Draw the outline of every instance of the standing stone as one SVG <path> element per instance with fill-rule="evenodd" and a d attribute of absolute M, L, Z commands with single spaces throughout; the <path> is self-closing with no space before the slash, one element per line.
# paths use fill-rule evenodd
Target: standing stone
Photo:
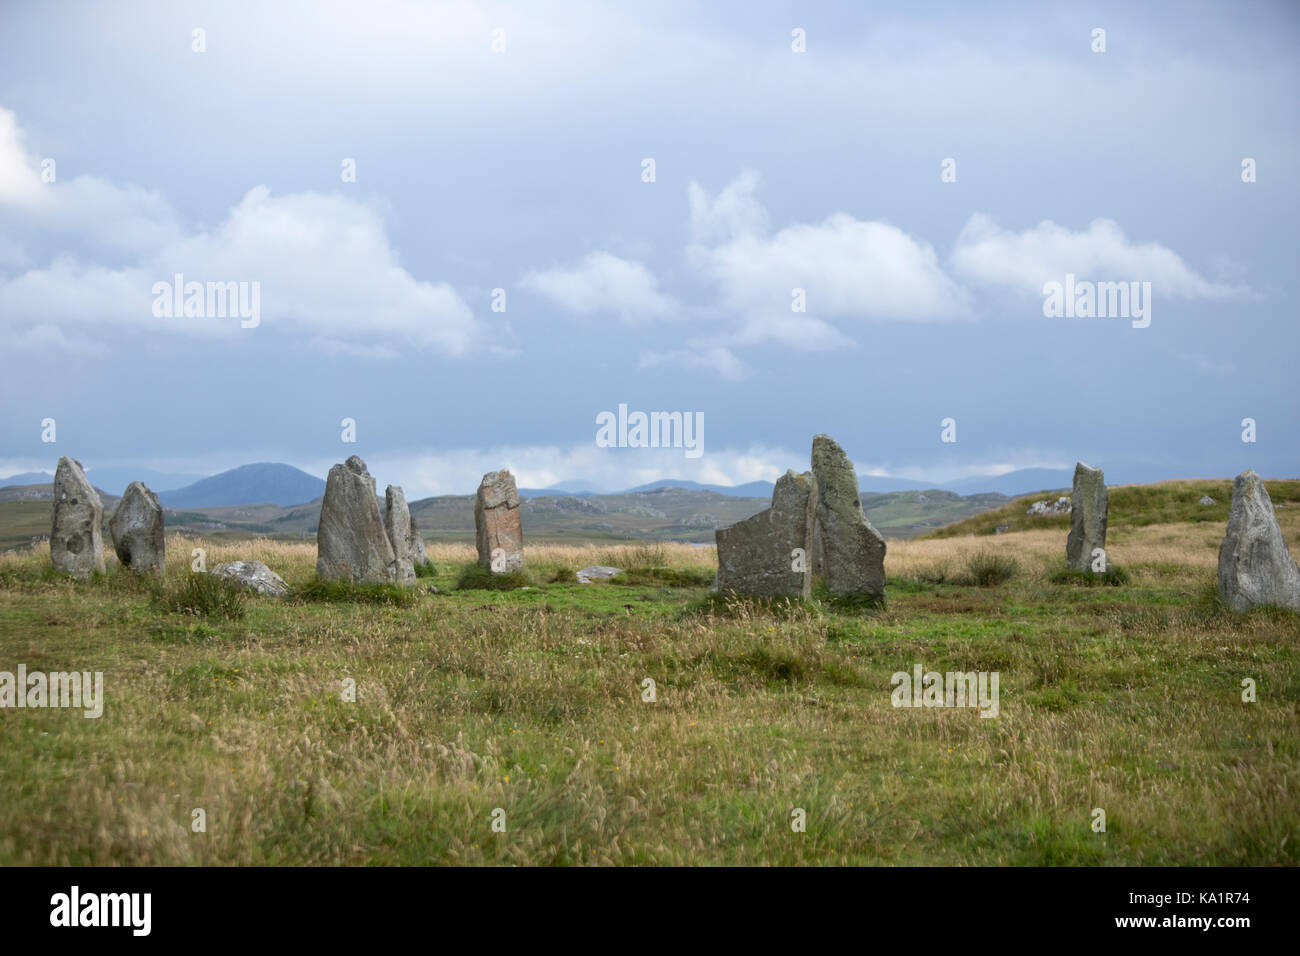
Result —
<path fill-rule="evenodd" d="M 854 466 L 841 447 L 829 436 L 822 434 L 814 437 L 812 448 L 812 470 L 817 498 L 813 547 L 814 572 L 824 574 L 829 592 L 836 597 L 867 598 L 882 602 L 885 595 L 884 559 L 886 550 L 885 540 L 866 518 L 861 506 L 857 476 Z"/>
<path fill-rule="evenodd" d="M 414 567 L 418 568 L 428 566 L 430 562 L 428 557 L 425 543 L 414 516 L 410 516 L 410 531 L 408 539 L 408 549 L 411 555 Z"/>
<path fill-rule="evenodd" d="M 354 455 L 344 464 L 336 464 L 329 470 L 317 534 L 318 551 L 317 576 L 324 580 L 346 580 L 356 583 L 387 583 L 396 579 L 396 559 L 379 511 L 374 478 L 370 476 L 363 460 Z"/>
<path fill-rule="evenodd" d="M 103 507 L 100 497 L 87 478 L 80 461 L 66 457 L 60 457 L 53 484 L 53 522 L 50 540 L 50 554 L 55 570 L 83 580 L 89 580 L 95 572 L 104 573 L 105 567 L 102 540 Z"/>
<path fill-rule="evenodd" d="M 1265 485 L 1256 472 L 1248 469 L 1235 479 L 1226 536 L 1219 550 L 1218 573 L 1218 592 L 1222 600 L 1235 611 L 1244 611 L 1254 606 L 1269 605 L 1300 611 L 1300 570 L 1288 550 Z"/>
<path fill-rule="evenodd" d="M 1067 563 L 1072 570 L 1092 573 L 1094 560 L 1093 551 L 1098 548 L 1105 550 L 1108 515 L 1108 495 L 1103 472 L 1078 461 L 1074 474 L 1071 501 L 1071 526 L 1067 539 Z M 1104 570 L 1108 572 L 1112 568 L 1109 556 L 1104 557 Z"/>
<path fill-rule="evenodd" d="M 121 564 L 138 572 L 162 575 L 165 567 L 164 515 L 158 497 L 143 482 L 135 481 L 127 487 L 109 523 L 114 549 Z"/>
<path fill-rule="evenodd" d="M 817 500 L 815 479 L 810 471 L 799 475 L 790 469 L 776 483 L 770 508 L 715 533 L 718 556 L 718 569 L 714 590 L 720 593 L 733 592 L 762 597 L 792 597 L 807 600 L 811 597 L 812 536 Z"/>
<path fill-rule="evenodd" d="M 386 505 L 384 519 L 385 530 L 395 556 L 395 581 L 405 587 L 415 584 L 414 564 L 411 549 L 411 536 L 412 524 L 408 506 L 402 488 L 390 485 L 386 489 Z"/>
<path fill-rule="evenodd" d="M 485 474 L 477 491 L 475 510 L 476 538 L 479 565 L 490 569 L 497 574 L 523 570 L 523 544 L 519 497 L 513 475 L 507 469 Z"/>

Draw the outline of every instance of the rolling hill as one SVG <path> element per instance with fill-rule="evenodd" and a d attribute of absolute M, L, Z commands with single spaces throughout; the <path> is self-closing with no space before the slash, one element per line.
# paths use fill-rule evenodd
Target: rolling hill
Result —
<path fill-rule="evenodd" d="M 1232 496 L 1232 481 L 1227 479 L 1173 480 L 1149 484 L 1112 486 L 1108 488 L 1108 519 L 1111 526 L 1137 527 L 1184 522 L 1206 522 L 1219 527 L 1227 524 Z M 1027 510 L 1033 502 L 1055 500 L 1062 492 L 1023 495 L 998 507 L 949 524 L 926 535 L 931 538 L 983 535 L 1035 529 L 1069 529 L 1070 513 L 1055 515 L 1028 515 Z M 1265 480 L 1275 508 L 1280 509 L 1300 507 L 1300 480 Z M 1204 495 L 1214 500 L 1212 505 L 1199 504 Z"/>

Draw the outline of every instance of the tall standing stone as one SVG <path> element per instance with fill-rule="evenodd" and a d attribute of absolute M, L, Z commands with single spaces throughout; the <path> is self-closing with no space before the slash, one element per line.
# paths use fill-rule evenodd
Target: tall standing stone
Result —
<path fill-rule="evenodd" d="M 109 523 L 114 549 L 121 564 L 138 572 L 162 575 L 165 567 L 165 543 L 163 510 L 158 498 L 143 482 L 135 481 L 127 487 Z"/>
<path fill-rule="evenodd" d="M 861 505 L 857 475 L 854 466 L 842 448 L 829 436 L 822 434 L 814 437 L 812 448 L 812 471 L 817 499 L 815 511 L 814 569 L 825 576 L 829 592 L 836 597 L 862 598 L 883 601 L 885 594 L 884 560 L 886 549 L 885 540 L 867 519 Z"/>
<path fill-rule="evenodd" d="M 426 567 L 430 563 L 422 534 L 413 515 L 410 518 L 410 531 L 408 539 L 408 548 L 415 568 Z"/>
<path fill-rule="evenodd" d="M 714 590 L 720 593 L 733 592 L 763 597 L 792 597 L 807 600 L 811 595 L 812 537 L 817 500 L 815 479 L 810 471 L 799 475 L 790 469 L 776 482 L 770 508 L 715 533 L 718 556 L 718 569 Z"/>
<path fill-rule="evenodd" d="M 1248 469 L 1235 479 L 1226 536 L 1219 550 L 1218 571 L 1218 591 L 1221 598 L 1233 610 L 1244 611 L 1254 606 L 1267 605 L 1300 610 L 1300 570 L 1288 550 L 1266 487 L 1256 472 Z"/>
<path fill-rule="evenodd" d="M 395 556 L 395 581 L 407 587 L 415 583 L 415 578 L 413 558 L 411 550 L 411 518 L 403 490 L 398 486 L 389 485 L 386 489 L 386 503 L 384 519 L 385 530 Z"/>
<path fill-rule="evenodd" d="M 325 580 L 346 580 L 356 583 L 386 583 L 396 580 L 396 559 L 379 511 L 374 479 L 369 473 L 363 460 L 354 455 L 343 464 L 336 464 L 329 470 L 317 534 L 318 551 L 317 576 Z"/>
<path fill-rule="evenodd" d="M 1103 472 L 1078 461 L 1074 474 L 1071 501 L 1071 525 L 1067 540 L 1067 563 L 1072 570 L 1087 572 L 1093 571 L 1094 549 L 1101 549 L 1104 555 L 1108 517 L 1108 495 Z M 1112 565 L 1107 554 L 1104 558 L 1104 570 L 1109 571 Z"/>
<path fill-rule="evenodd" d="M 498 573 L 505 573 L 523 570 L 523 540 L 519 498 L 514 477 L 507 469 L 485 474 L 477 491 L 475 510 L 476 538 L 479 565 Z"/>
<path fill-rule="evenodd" d="M 88 480 L 80 461 L 66 457 L 60 457 L 53 485 L 54 504 L 50 548 L 51 560 L 56 571 L 72 575 L 86 581 L 96 572 L 104 573 L 105 569 L 102 540 L 103 506 L 97 492 Z"/>

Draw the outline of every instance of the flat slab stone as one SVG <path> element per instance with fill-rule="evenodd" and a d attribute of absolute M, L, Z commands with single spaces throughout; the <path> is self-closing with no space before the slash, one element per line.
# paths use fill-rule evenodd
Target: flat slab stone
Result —
<path fill-rule="evenodd" d="M 812 531 L 817 500 L 815 480 L 810 472 L 798 474 L 789 469 L 776 483 L 770 508 L 715 533 L 719 567 L 713 589 L 719 593 L 730 592 L 760 597 L 790 597 L 807 599 L 811 597 Z"/>
<path fill-rule="evenodd" d="M 592 566 L 582 569 L 576 572 L 576 577 L 579 583 L 590 583 L 595 579 L 606 579 L 621 573 L 621 569 L 605 566 Z"/>
<path fill-rule="evenodd" d="M 217 576 L 234 582 L 243 587 L 261 594 L 274 597 L 285 597 L 291 590 L 285 581 L 262 562 L 254 561 L 238 561 L 220 564 L 213 568 L 210 573 Z"/>
<path fill-rule="evenodd" d="M 1254 470 L 1247 470 L 1235 479 L 1226 536 L 1220 547 L 1218 565 L 1218 593 L 1225 604 L 1239 612 L 1258 606 L 1274 606 L 1300 611 L 1300 570 L 1288 550 L 1265 484 Z"/>
<path fill-rule="evenodd" d="M 50 541 L 50 555 L 55 570 L 83 580 L 89 580 L 95 572 L 103 573 L 105 569 L 102 538 L 103 510 L 101 499 L 87 478 L 80 462 L 69 457 L 60 457 L 53 484 L 53 520 Z"/>

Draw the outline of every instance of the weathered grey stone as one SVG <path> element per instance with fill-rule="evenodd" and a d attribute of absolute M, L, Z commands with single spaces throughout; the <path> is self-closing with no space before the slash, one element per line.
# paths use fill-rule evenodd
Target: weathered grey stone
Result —
<path fill-rule="evenodd" d="M 1067 562 L 1071 570 L 1093 572 L 1094 550 L 1099 548 L 1105 551 L 1108 516 L 1108 494 L 1102 470 L 1093 468 L 1078 461 L 1074 474 L 1071 501 L 1071 525 L 1067 540 Z M 1112 565 L 1107 553 L 1104 559 L 1104 570 L 1109 571 Z"/>
<path fill-rule="evenodd" d="M 885 595 L 884 559 L 886 550 L 885 540 L 870 523 L 862 510 L 855 468 L 843 449 L 829 436 L 822 434 L 814 437 L 812 448 L 812 470 L 817 496 L 813 541 L 814 573 L 824 574 L 828 590 L 833 596 L 883 600 Z"/>
<path fill-rule="evenodd" d="M 475 508 L 476 540 L 479 566 L 491 569 L 495 574 L 522 570 L 524 565 L 522 527 L 520 515 L 520 500 L 513 475 L 507 469 L 485 474 L 478 489 Z"/>
<path fill-rule="evenodd" d="M 1071 512 L 1071 497 L 1061 496 L 1055 502 L 1043 500 L 1035 502 L 1027 509 L 1026 514 L 1037 516 L 1064 514 Z"/>
<path fill-rule="evenodd" d="M 426 567 L 430 564 L 424 540 L 413 515 L 410 515 L 410 532 L 408 538 L 408 548 L 415 568 Z"/>
<path fill-rule="evenodd" d="M 404 586 L 412 586 L 415 582 L 413 555 L 411 549 L 411 518 L 403 490 L 398 486 L 390 485 L 386 487 L 384 524 L 386 533 L 395 556 L 394 581 Z"/>
<path fill-rule="evenodd" d="M 325 580 L 347 580 L 356 583 L 387 583 L 396 579 L 396 558 L 380 515 L 373 477 L 369 475 L 365 462 L 353 455 L 343 464 L 336 464 L 329 470 L 317 534 L 318 551 L 317 576 Z"/>
<path fill-rule="evenodd" d="M 621 569 L 607 566 L 591 566 L 582 569 L 576 572 L 576 577 L 579 583 L 586 584 L 590 583 L 594 579 L 607 579 L 621 573 Z"/>
<path fill-rule="evenodd" d="M 815 481 L 811 473 L 798 474 L 789 469 L 776 483 L 770 508 L 715 533 L 718 556 L 718 568 L 714 590 L 720 593 L 731 592 L 759 597 L 790 597 L 807 599 L 811 596 L 812 532 L 817 501 Z"/>
<path fill-rule="evenodd" d="M 109 523 L 114 549 L 121 564 L 138 572 L 161 575 L 165 568 L 165 543 L 163 510 L 157 495 L 141 482 L 135 481 L 127 487 Z"/>
<path fill-rule="evenodd" d="M 1199 499 L 1198 504 L 1202 506 L 1212 506 L 1216 504 L 1214 499 L 1207 495 L 1204 495 Z"/>
<path fill-rule="evenodd" d="M 1256 472 L 1248 470 L 1235 479 L 1226 536 L 1219 550 L 1218 575 L 1218 592 L 1225 604 L 1238 612 L 1256 606 L 1273 606 L 1300 610 L 1300 570 L 1288 550 L 1265 485 Z"/>
<path fill-rule="evenodd" d="M 66 457 L 60 457 L 53 484 L 54 500 L 50 552 L 54 569 L 86 581 L 96 572 L 105 572 L 102 538 L 103 509 L 100 497 L 87 478 L 80 461 Z"/>
<path fill-rule="evenodd" d="M 262 562 L 254 561 L 236 561 L 217 565 L 210 573 L 234 582 L 243 587 L 264 595 L 275 597 L 284 597 L 291 590 L 285 581 Z"/>

